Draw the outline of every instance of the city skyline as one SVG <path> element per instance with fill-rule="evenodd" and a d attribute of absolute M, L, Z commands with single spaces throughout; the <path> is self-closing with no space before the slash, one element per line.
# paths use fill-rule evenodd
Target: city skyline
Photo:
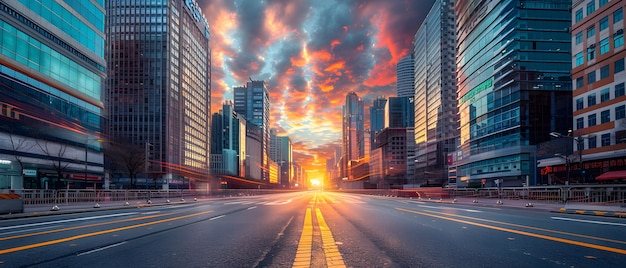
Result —
<path fill-rule="evenodd" d="M 322 178 L 325 168 L 325 161 L 333 155 L 335 146 L 341 146 L 341 107 L 348 92 L 355 91 L 362 97 L 368 107 L 377 96 L 391 97 L 396 95 L 396 64 L 405 56 L 411 53 L 413 37 L 434 1 L 295 1 L 247 1 L 199 0 L 198 3 L 210 24 L 212 57 L 212 112 L 218 111 L 223 102 L 233 99 L 233 87 L 241 86 L 251 79 L 267 81 L 271 102 L 271 127 L 277 129 L 280 135 L 289 135 L 293 140 L 294 160 L 309 172 L 309 179 Z"/>

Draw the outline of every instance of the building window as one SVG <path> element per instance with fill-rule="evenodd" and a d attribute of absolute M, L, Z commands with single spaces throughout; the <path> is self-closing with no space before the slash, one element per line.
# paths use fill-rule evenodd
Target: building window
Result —
<path fill-rule="evenodd" d="M 595 59 L 595 45 L 591 45 L 593 46 L 590 46 L 587 50 L 588 59 L 586 60 L 590 61 Z"/>
<path fill-rule="evenodd" d="M 597 137 L 593 136 L 587 138 L 588 142 L 588 147 L 589 149 L 594 148 L 598 147 L 597 146 Z"/>
<path fill-rule="evenodd" d="M 587 107 L 588 107 L 592 106 L 596 104 L 596 98 L 595 93 L 590 94 L 587 98 Z"/>
<path fill-rule="evenodd" d="M 615 85 L 615 98 L 620 97 L 625 95 L 625 87 L 624 83 L 620 83 Z"/>
<path fill-rule="evenodd" d="M 576 54 L 575 59 L 575 67 L 577 67 L 583 64 L 584 62 L 583 54 L 584 53 L 580 52 Z"/>
<path fill-rule="evenodd" d="M 609 88 L 604 88 L 606 89 L 602 89 L 600 95 L 601 93 L 601 103 L 609 100 L 610 98 L 610 92 Z"/>
<path fill-rule="evenodd" d="M 596 115 L 594 114 L 590 114 L 592 115 L 589 115 L 587 119 L 588 123 L 587 125 L 589 126 L 589 127 L 597 125 L 596 124 Z"/>
<path fill-rule="evenodd" d="M 614 40 L 614 48 L 617 48 L 623 46 L 624 44 L 623 30 L 621 28 L 620 30 L 616 32 L 613 36 Z"/>
<path fill-rule="evenodd" d="M 610 48 L 608 38 L 606 38 L 600 41 L 600 53 L 601 55 L 606 53 L 609 52 Z"/>
<path fill-rule="evenodd" d="M 606 65 L 600 68 L 600 79 L 603 79 L 609 77 L 610 72 L 609 71 L 609 65 Z"/>
<path fill-rule="evenodd" d="M 595 71 L 592 72 L 587 75 L 588 80 L 588 84 L 594 83 L 596 80 L 596 75 Z"/>
<path fill-rule="evenodd" d="M 601 123 L 606 123 L 610 122 L 610 110 L 606 110 L 601 112 Z"/>
<path fill-rule="evenodd" d="M 599 0 L 599 7 L 601 7 L 605 5 L 605 4 L 609 2 L 609 0 Z"/>
<path fill-rule="evenodd" d="M 613 12 L 613 23 L 621 21 L 623 18 L 623 10 L 620 6 L 620 8 Z"/>
<path fill-rule="evenodd" d="M 580 110 L 584 108 L 583 98 L 577 98 L 576 101 L 576 110 Z"/>
<path fill-rule="evenodd" d="M 616 120 L 626 118 L 626 105 L 620 105 L 622 106 L 617 106 L 615 109 L 615 118 Z"/>
<path fill-rule="evenodd" d="M 582 43 L 583 39 L 582 32 L 583 31 L 579 32 L 575 35 L 575 44 L 577 45 L 581 43 Z"/>
<path fill-rule="evenodd" d="M 588 41 L 586 42 L 590 43 L 593 43 L 593 40 L 588 40 L 593 38 L 595 34 L 595 27 L 593 26 L 587 29 L 587 37 Z"/>
<path fill-rule="evenodd" d="M 576 79 L 576 88 L 579 89 L 577 88 L 582 88 L 584 84 L 583 77 L 580 77 Z"/>
<path fill-rule="evenodd" d="M 601 19 L 599 24 L 600 30 L 600 31 L 604 30 L 608 28 L 608 16 L 605 17 Z"/>
<path fill-rule="evenodd" d="M 610 146 L 610 133 L 606 133 L 608 134 L 602 134 L 601 137 L 601 145 L 602 147 L 606 146 Z"/>
<path fill-rule="evenodd" d="M 582 117 L 577 119 L 576 120 L 576 125 L 577 129 L 583 129 L 584 127 L 584 118 Z"/>
<path fill-rule="evenodd" d="M 614 64 L 615 73 L 618 73 L 624 70 L 624 60 L 623 58 L 621 59 L 616 61 Z"/>
<path fill-rule="evenodd" d="M 595 11 L 595 1 L 592 1 L 587 4 L 587 10 L 586 14 L 589 15 Z"/>

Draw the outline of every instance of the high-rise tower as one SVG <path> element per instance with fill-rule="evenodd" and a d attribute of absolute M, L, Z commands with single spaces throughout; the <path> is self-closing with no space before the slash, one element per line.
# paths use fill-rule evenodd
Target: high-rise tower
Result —
<path fill-rule="evenodd" d="M 412 54 L 403 57 L 397 64 L 396 69 L 396 76 L 397 80 L 396 84 L 397 88 L 397 97 L 407 97 L 414 98 L 414 59 Z"/>
<path fill-rule="evenodd" d="M 209 26 L 196 2 L 192 0 L 154 1 L 118 1 L 108 0 L 107 5 L 107 61 L 110 70 L 107 82 L 106 101 L 109 118 L 106 133 L 118 143 L 130 143 L 146 147 L 147 173 L 174 179 L 187 178 L 206 180 L 209 168 L 211 72 L 211 51 L 209 45 Z"/>
<path fill-rule="evenodd" d="M 343 107 L 343 143 L 341 166 L 341 174 L 342 178 L 350 176 L 348 166 L 350 161 L 358 161 L 364 157 L 365 150 L 364 131 L 364 102 L 354 91 L 347 94 L 345 103 Z"/>

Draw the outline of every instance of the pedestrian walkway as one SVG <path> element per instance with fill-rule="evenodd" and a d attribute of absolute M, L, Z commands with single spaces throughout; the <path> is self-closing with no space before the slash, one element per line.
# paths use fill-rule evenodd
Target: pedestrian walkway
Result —
<path fill-rule="evenodd" d="M 459 197 L 455 198 L 446 198 L 442 199 L 428 198 L 412 199 L 417 201 L 426 202 L 449 203 L 461 204 L 469 206 L 486 207 L 502 207 L 553 212 L 557 213 L 576 214 L 596 216 L 613 217 L 626 218 L 626 204 L 572 203 L 564 204 L 557 202 L 538 201 L 519 199 L 474 198 L 470 197 Z M 16 213 L 0 215 L 0 220 L 63 214 L 77 213 L 102 210 L 114 210 L 137 207 L 160 206 L 181 204 L 186 202 L 203 201 L 209 200 L 205 199 L 200 200 L 192 198 L 187 200 L 183 199 L 173 199 L 157 198 L 159 199 L 143 200 L 98 202 L 85 202 L 61 204 L 54 205 L 50 204 L 24 205 L 24 213 Z"/>

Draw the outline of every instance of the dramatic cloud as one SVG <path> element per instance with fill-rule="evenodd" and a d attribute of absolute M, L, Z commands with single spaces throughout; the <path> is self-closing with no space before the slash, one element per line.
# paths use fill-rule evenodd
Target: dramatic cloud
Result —
<path fill-rule="evenodd" d="M 232 87 L 244 85 L 250 78 L 268 82 L 272 105 L 271 124 L 282 135 L 290 136 L 294 144 L 294 160 L 308 171 L 309 178 L 320 179 L 325 170 L 326 160 L 332 157 L 341 140 L 341 111 L 347 93 L 354 91 L 365 100 L 366 112 L 376 96 L 392 96 L 396 95 L 395 82 L 395 66 L 400 59 L 410 53 L 413 37 L 435 0 L 286 0 L 197 0 L 210 24 L 212 55 L 212 111 L 217 112 L 225 100 L 232 100 Z"/>

